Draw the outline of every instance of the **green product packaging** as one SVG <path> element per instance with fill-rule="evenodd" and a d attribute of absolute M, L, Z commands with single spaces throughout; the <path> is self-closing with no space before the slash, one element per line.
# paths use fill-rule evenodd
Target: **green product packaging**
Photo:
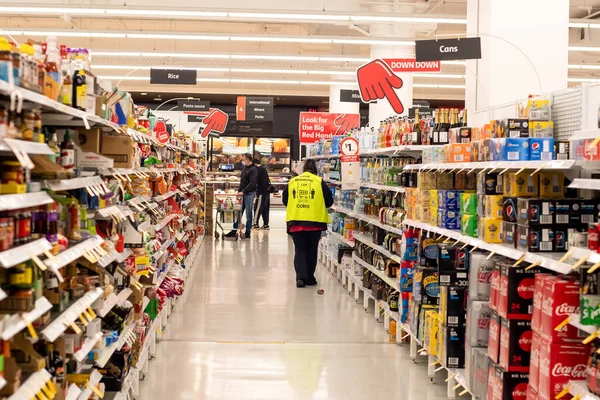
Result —
<path fill-rule="evenodd" d="M 471 237 L 477 237 L 477 232 L 478 216 L 474 215 L 462 214 L 461 233 Z"/>
<path fill-rule="evenodd" d="M 460 211 L 461 215 L 470 215 L 477 216 L 477 209 L 478 199 L 476 193 L 461 193 L 460 202 Z"/>
<path fill-rule="evenodd" d="M 586 325 L 592 325 L 596 326 L 600 325 L 600 295 L 580 295 L 580 314 L 581 318 L 580 320 L 581 324 Z"/>

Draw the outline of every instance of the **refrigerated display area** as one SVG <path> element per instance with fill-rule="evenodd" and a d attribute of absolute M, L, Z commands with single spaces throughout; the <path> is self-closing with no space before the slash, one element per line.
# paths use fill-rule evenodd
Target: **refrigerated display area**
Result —
<path fill-rule="evenodd" d="M 205 184 L 214 187 L 215 196 L 226 193 L 235 194 L 238 190 L 240 182 L 240 171 L 213 171 L 207 172 Z M 273 186 L 276 188 L 275 192 L 271 194 L 271 206 L 282 206 L 282 192 L 293 175 L 290 173 L 285 173 L 269 172 L 269 177 Z"/>
<path fill-rule="evenodd" d="M 239 171 L 243 168 L 242 159 L 242 155 L 246 153 L 251 153 L 255 159 L 260 160 L 261 165 L 265 167 L 270 173 L 281 173 L 285 174 L 291 172 L 292 154 L 292 142 L 291 138 L 280 138 L 232 136 L 226 136 L 222 137 L 211 137 L 208 148 L 210 161 L 209 170 L 213 172 L 228 172 Z"/>

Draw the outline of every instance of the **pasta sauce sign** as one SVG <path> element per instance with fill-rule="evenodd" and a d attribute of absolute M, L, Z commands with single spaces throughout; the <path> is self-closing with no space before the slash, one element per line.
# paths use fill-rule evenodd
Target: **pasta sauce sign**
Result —
<path fill-rule="evenodd" d="M 315 143 L 322 139 L 329 140 L 335 135 L 342 135 L 351 130 L 359 127 L 360 123 L 360 114 L 354 114 L 324 113 L 322 112 L 301 112 L 299 123 L 299 135 L 300 143 L 308 144 Z"/>

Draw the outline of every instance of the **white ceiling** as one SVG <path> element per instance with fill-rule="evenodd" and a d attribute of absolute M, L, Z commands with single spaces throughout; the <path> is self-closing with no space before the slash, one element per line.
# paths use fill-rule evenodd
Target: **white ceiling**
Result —
<path fill-rule="evenodd" d="M 466 19 L 466 0 L 310 0 L 303 2 L 276 0 L 256 0 L 248 10 L 248 3 L 237 0 L 220 0 L 218 8 L 203 6 L 206 2 L 171 0 L 168 6 L 158 0 L 128 1 L 126 6 L 119 0 L 76 2 L 43 0 L 33 4 L 0 2 L 0 28 L 11 33 L 20 43 L 29 38 L 43 40 L 50 31 L 59 34 L 59 42 L 71 47 L 85 47 L 91 49 L 93 57 L 93 72 L 99 76 L 111 76 L 114 85 L 124 77 L 119 86 L 129 91 L 150 92 L 212 93 L 328 96 L 330 82 L 354 82 L 354 76 L 349 74 L 369 57 L 372 41 L 386 41 L 388 46 L 401 47 L 391 43 L 465 32 L 465 24 L 426 21 L 421 18 Z M 465 75 L 464 65 L 444 65 L 439 76 L 415 76 L 414 97 L 429 99 L 464 99 L 464 89 L 451 87 L 464 85 L 464 80 L 451 75 Z M 164 87 L 148 84 L 149 66 L 168 66 L 198 68 L 199 83 L 194 87 Z M 571 0 L 570 18 L 590 18 L 591 22 L 600 16 L 600 0 Z M 571 28 L 571 46 L 600 46 L 600 29 L 577 29 Z M 600 52 L 570 51 L 570 64 L 600 64 Z M 569 73 L 574 78 L 600 77 L 600 70 L 573 69 Z M 390 17 L 420 18 L 419 22 L 386 22 Z M 42 7 L 61 7 L 59 12 L 43 11 Z M 10 11 L 2 7 L 16 7 Z M 168 35 L 179 35 L 176 40 Z"/>

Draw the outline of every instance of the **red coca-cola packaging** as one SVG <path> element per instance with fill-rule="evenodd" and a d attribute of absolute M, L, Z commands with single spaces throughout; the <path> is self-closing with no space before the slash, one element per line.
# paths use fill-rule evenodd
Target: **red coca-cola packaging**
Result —
<path fill-rule="evenodd" d="M 585 337 L 581 337 L 577 328 L 569 324 L 566 325 L 558 331 L 554 329 L 568 317 L 573 314 L 579 315 L 579 294 L 580 290 L 579 285 L 573 282 L 560 279 L 546 279 L 544 283 L 542 304 L 541 337 L 545 340 L 555 343 L 579 343 Z"/>
<path fill-rule="evenodd" d="M 597 346 L 593 346 L 591 351 L 588 357 L 587 365 L 586 378 L 588 388 L 591 393 L 598 393 L 598 383 L 596 377 L 598 373 L 598 356 L 597 352 L 598 348 Z"/>
<path fill-rule="evenodd" d="M 539 385 L 539 361 L 540 343 L 541 337 L 534 331 L 532 338 L 532 342 L 530 358 L 529 383 L 529 390 L 533 390 L 537 395 Z"/>
<path fill-rule="evenodd" d="M 543 289 L 545 280 L 551 277 L 558 279 L 549 274 L 544 274 L 536 274 L 534 280 L 534 294 L 533 301 L 532 324 L 532 330 L 535 332 L 540 333 L 541 327 L 541 308 L 543 293 Z"/>
<path fill-rule="evenodd" d="M 499 365 L 508 372 L 528 372 L 530 364 L 530 356 L 532 345 L 533 333 L 531 329 L 531 321 L 527 319 L 523 320 L 508 320 L 502 319 L 501 324 Z"/>
<path fill-rule="evenodd" d="M 541 268 L 534 268 L 526 270 L 524 266 L 513 267 L 511 263 L 500 263 L 500 280 L 498 306 L 497 311 L 499 316 L 506 319 L 531 319 L 533 310 L 534 278 L 536 274 L 541 272 Z"/>
<path fill-rule="evenodd" d="M 494 397 L 500 400 L 526 400 L 527 398 L 529 376 L 527 373 L 509 372 L 505 371 L 497 365 L 494 370 L 496 385 L 496 389 L 499 390 L 499 397 Z M 494 395 L 497 396 L 496 392 Z"/>
<path fill-rule="evenodd" d="M 490 320 L 489 328 L 488 351 L 488 355 L 494 363 L 498 363 L 499 359 L 500 343 L 500 334 L 501 328 L 500 319 L 496 313 L 492 313 Z"/>
<path fill-rule="evenodd" d="M 491 273 L 490 282 L 491 280 L 490 289 L 490 302 L 489 306 L 491 310 L 497 311 L 497 307 L 499 299 L 500 277 L 500 273 L 499 264 L 495 262 L 494 268 Z"/>
<path fill-rule="evenodd" d="M 530 384 L 528 388 L 526 400 L 539 400 L 537 392 L 531 389 L 531 385 Z"/>
<path fill-rule="evenodd" d="M 497 378 L 495 374 L 495 365 L 490 365 L 488 372 L 488 383 L 486 399 L 489 400 L 501 400 L 500 395 L 501 391 L 500 386 L 500 382 Z"/>
<path fill-rule="evenodd" d="M 587 361 L 590 349 L 589 346 L 571 344 L 553 343 L 540 339 L 540 346 L 538 396 L 542 399 L 554 399 L 557 394 L 561 392 L 570 380 L 586 380 Z"/>

